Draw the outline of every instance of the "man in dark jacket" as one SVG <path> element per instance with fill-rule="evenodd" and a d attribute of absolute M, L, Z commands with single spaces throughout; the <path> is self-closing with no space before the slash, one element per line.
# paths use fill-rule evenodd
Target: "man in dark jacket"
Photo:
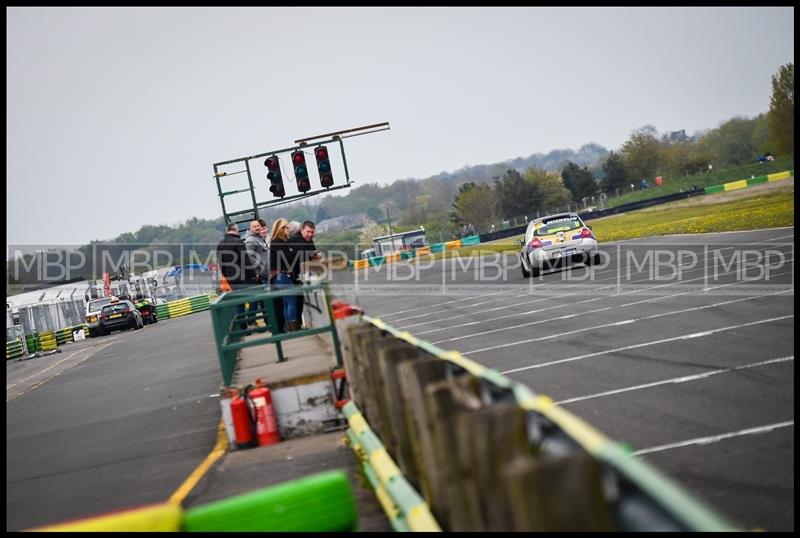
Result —
<path fill-rule="evenodd" d="M 301 224 L 300 230 L 289 238 L 288 243 L 292 245 L 296 252 L 291 269 L 296 284 L 302 283 L 299 278 L 302 268 L 301 264 L 313 260 L 317 260 L 321 258 L 320 254 L 316 249 L 313 239 L 315 232 L 315 225 L 312 221 L 308 220 Z M 300 294 L 298 304 L 298 311 L 302 317 L 304 305 L 304 296 Z"/>
<path fill-rule="evenodd" d="M 228 223 L 224 237 L 217 246 L 217 261 L 220 273 L 228 282 L 233 291 L 251 286 L 258 283 L 258 276 L 255 269 L 256 265 L 247 252 L 246 247 L 240 236 L 237 223 Z M 237 305 L 236 314 L 244 312 L 244 305 Z M 241 325 L 242 330 L 247 328 L 246 323 Z"/>

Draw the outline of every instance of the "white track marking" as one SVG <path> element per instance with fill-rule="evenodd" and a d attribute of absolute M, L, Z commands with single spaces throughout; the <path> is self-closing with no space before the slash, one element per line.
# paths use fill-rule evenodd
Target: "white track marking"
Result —
<path fill-rule="evenodd" d="M 793 318 L 794 314 L 783 316 L 741 324 L 719 328 L 699 333 L 694 333 L 627 346 L 578 356 L 561 359 L 549 362 L 521 367 L 501 372 L 501 374 L 508 374 L 526 370 L 545 367 L 584 359 L 599 356 L 670 342 L 691 339 L 745 327 Z"/>
<path fill-rule="evenodd" d="M 651 315 L 594 326 L 571 331 L 564 331 L 550 335 L 503 344 L 498 346 L 463 352 L 464 354 L 484 352 L 484 351 L 546 340 L 559 337 L 618 325 L 622 325 L 665 316 L 696 311 L 739 302 L 758 299 L 769 296 L 788 293 L 789 289 L 777 292 L 755 296 L 742 298 L 666 312 L 657 313 Z M 559 318 L 553 318 L 546 320 L 541 320 L 506 328 L 502 328 L 484 332 L 454 338 L 446 341 L 457 340 L 479 336 L 495 332 L 514 329 L 535 324 L 578 316 L 583 314 L 572 314 Z M 442 342 L 432 342 L 435 345 Z M 606 307 L 610 309 L 614 307 Z"/>
<path fill-rule="evenodd" d="M 790 361 L 793 361 L 794 356 L 788 356 L 744 365 L 736 367 L 714 370 L 699 374 L 675 378 L 639 385 L 576 397 L 570 398 L 556 402 L 560 405 L 597 398 L 664 385 L 669 384 L 677 384 L 706 378 L 714 375 L 757 367 L 772 364 Z"/>
<path fill-rule="evenodd" d="M 543 309 L 517 313 L 450 326 L 437 328 L 421 332 L 415 333 L 417 336 L 484 323 L 518 316 L 531 314 L 558 308 L 601 300 L 608 297 L 596 297 L 590 299 L 551 306 Z M 662 284 L 615 294 L 614 297 L 639 293 L 643 293 L 649 290 L 697 281 L 705 279 L 705 274 L 703 277 Z M 485 310 L 482 312 L 489 312 L 511 308 L 538 302 L 552 300 L 552 297 L 545 297 Z M 409 325 L 397 326 L 401 330 L 407 330 L 414 327 L 430 324 L 430 319 L 422 322 Z M 447 320 L 475 315 L 474 311 L 469 313 L 447 316 Z M 413 316 L 405 319 L 412 319 L 416 317 L 426 317 L 433 314 L 451 312 L 453 310 L 442 310 L 418 316 Z M 769 267 L 793 261 L 793 257 L 783 261 L 765 265 Z M 558 299 L 574 296 L 581 296 L 582 292 L 560 295 Z M 598 288 L 595 291 L 617 287 L 617 283 L 609 286 Z M 711 253 L 734 248 L 735 247 L 726 247 L 722 249 L 717 249 L 707 252 Z M 734 283 L 708 288 L 715 289 L 729 285 L 739 284 L 739 281 Z M 647 300 L 652 301 L 661 300 L 679 294 Z M 718 276 L 735 273 L 737 270 L 722 272 Z M 648 278 L 632 281 L 632 283 L 649 281 Z M 684 272 L 685 274 L 704 269 L 704 267 Z M 777 276 L 790 273 L 780 273 L 772 276 Z M 606 279 L 601 279 L 594 282 L 599 282 Z M 444 342 L 449 340 L 441 340 Z"/>
<path fill-rule="evenodd" d="M 793 426 L 794 421 L 785 421 L 764 426 L 740 430 L 723 434 L 692 439 L 680 442 L 662 445 L 654 447 L 643 449 L 633 452 L 633 455 L 638 456 L 645 454 L 663 451 L 692 445 L 709 444 L 718 442 L 727 439 L 744 435 L 758 434 L 765 433 L 781 428 Z"/>
<path fill-rule="evenodd" d="M 74 367 L 92 357 L 97 353 L 117 342 L 114 340 L 96 347 L 89 348 L 86 350 L 81 350 L 34 374 L 24 379 L 26 380 L 31 378 L 46 371 L 76 354 L 81 353 L 88 350 L 91 351 L 88 355 L 67 368 L 67 370 Z M 46 383 L 53 378 L 59 375 L 66 370 L 62 370 L 38 382 L 19 393 L 7 399 L 8 402 L 33 390 Z M 13 385 L 7 387 L 7 390 L 20 383 L 18 382 Z"/>

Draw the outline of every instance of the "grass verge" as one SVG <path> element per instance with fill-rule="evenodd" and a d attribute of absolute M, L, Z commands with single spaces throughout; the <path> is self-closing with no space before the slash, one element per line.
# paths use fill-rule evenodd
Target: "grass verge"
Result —
<path fill-rule="evenodd" d="M 676 234 L 720 232 L 794 226 L 794 188 L 792 179 L 790 184 L 776 184 L 771 190 L 753 191 L 749 196 L 745 190 L 693 198 L 691 206 L 681 201 L 589 221 L 593 232 L 600 242 L 616 241 L 636 238 Z M 514 241 L 524 238 L 522 234 L 493 242 L 443 252 L 446 257 L 480 255 L 509 251 L 518 252 L 520 248 Z"/>

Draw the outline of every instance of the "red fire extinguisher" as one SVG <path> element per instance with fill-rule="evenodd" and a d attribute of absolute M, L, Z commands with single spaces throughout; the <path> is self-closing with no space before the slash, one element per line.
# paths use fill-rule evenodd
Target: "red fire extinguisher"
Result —
<path fill-rule="evenodd" d="M 277 426 L 277 421 L 270 392 L 268 388 L 264 386 L 261 379 L 256 379 L 256 387 L 247 392 L 247 397 L 256 427 L 256 433 L 258 446 L 272 445 L 281 441 Z"/>
<path fill-rule="evenodd" d="M 246 400 L 240 396 L 238 390 L 232 389 L 233 397 L 230 404 L 236 442 L 237 448 L 241 449 L 256 446 L 253 434 L 253 430 Z"/>

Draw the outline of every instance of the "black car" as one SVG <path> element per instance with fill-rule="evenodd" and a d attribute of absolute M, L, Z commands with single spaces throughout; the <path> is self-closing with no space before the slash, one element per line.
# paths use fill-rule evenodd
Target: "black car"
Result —
<path fill-rule="evenodd" d="M 156 306 L 151 303 L 150 301 L 145 299 L 138 301 L 135 305 L 141 316 L 143 320 L 144 324 L 150 324 L 157 323 L 157 311 Z"/>
<path fill-rule="evenodd" d="M 99 331 L 101 335 L 107 334 L 114 330 L 121 329 L 139 329 L 143 327 L 144 323 L 141 315 L 135 306 L 129 301 L 125 300 L 111 303 L 103 307 L 100 313 L 99 320 Z"/>

